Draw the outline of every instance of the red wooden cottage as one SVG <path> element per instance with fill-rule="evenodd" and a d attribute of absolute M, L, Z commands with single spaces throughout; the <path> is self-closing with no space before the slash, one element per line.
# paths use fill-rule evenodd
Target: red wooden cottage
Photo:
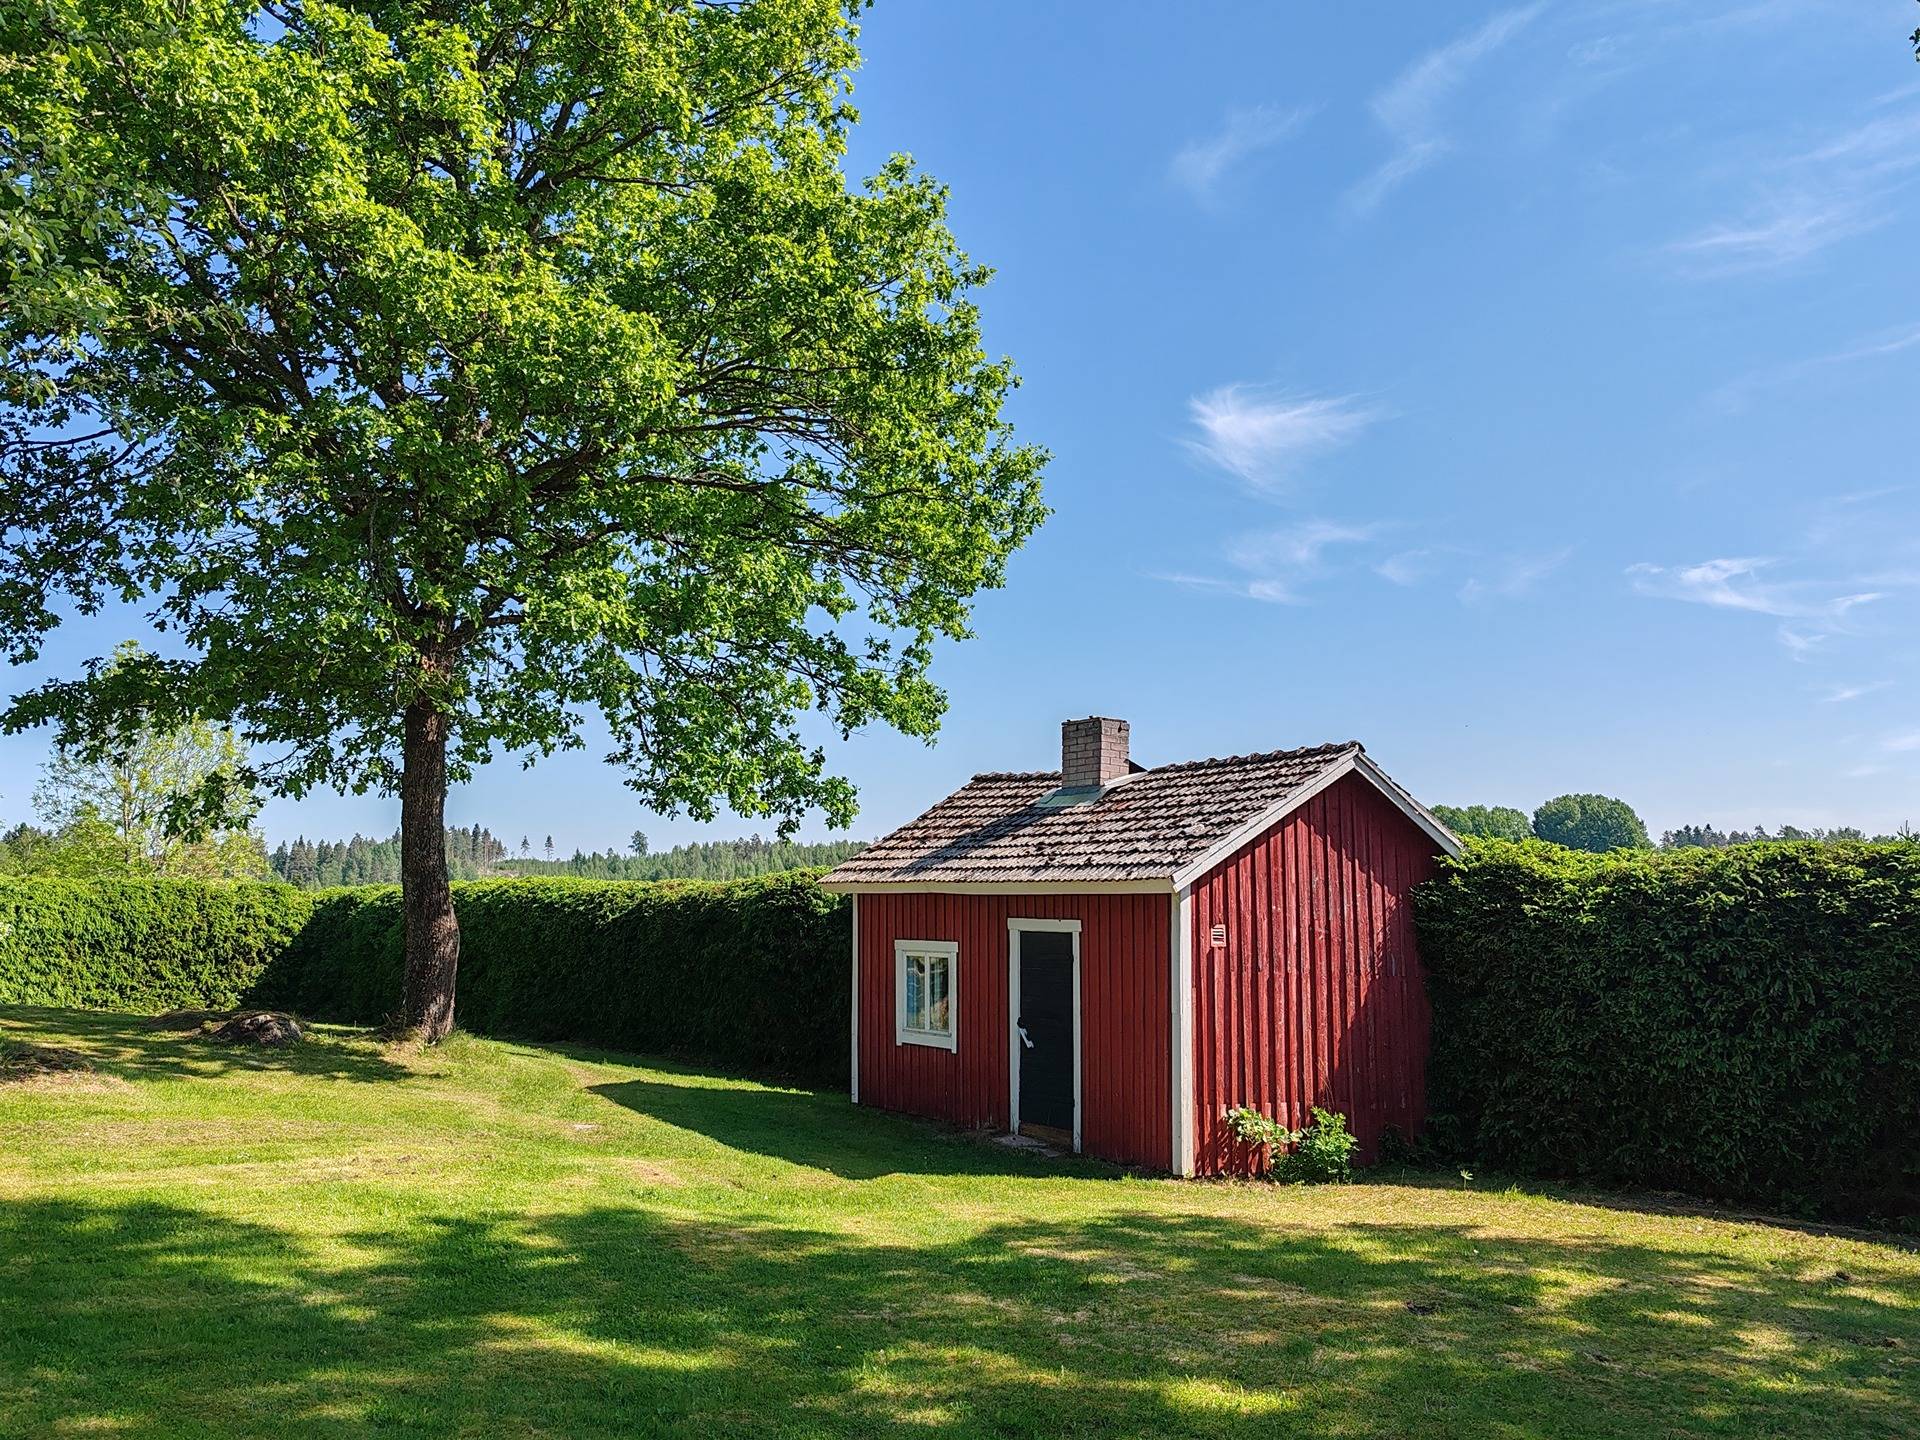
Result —
<path fill-rule="evenodd" d="M 1193 1175 L 1247 1170 L 1256 1158 L 1227 1131 L 1225 1112 L 1242 1104 L 1299 1127 L 1313 1104 L 1344 1112 L 1369 1156 L 1389 1126 L 1413 1135 L 1423 1126 L 1428 1010 L 1411 924 L 1409 889 L 1430 874 L 1436 853 L 1458 853 L 1458 841 L 1353 742 L 1143 769 L 1130 763 L 1127 722 L 1095 717 L 1063 724 L 1061 771 L 980 774 L 953 795 L 830 873 L 822 884 L 854 897 L 852 1079 L 854 1101 L 977 1127 L 1032 1133 L 1109 1160 Z"/>

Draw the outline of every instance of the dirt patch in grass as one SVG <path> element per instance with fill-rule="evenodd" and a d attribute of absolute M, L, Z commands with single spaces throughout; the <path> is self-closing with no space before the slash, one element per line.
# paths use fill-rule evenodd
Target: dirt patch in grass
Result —
<path fill-rule="evenodd" d="M 14 1042 L 0 1045 L 0 1084 L 69 1083 L 99 1079 L 93 1062 L 84 1052 L 64 1047 Z"/>

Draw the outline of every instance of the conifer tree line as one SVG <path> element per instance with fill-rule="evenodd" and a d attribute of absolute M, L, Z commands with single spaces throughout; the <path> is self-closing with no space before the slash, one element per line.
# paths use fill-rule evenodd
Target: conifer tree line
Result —
<path fill-rule="evenodd" d="M 635 880 L 693 879 L 718 881 L 740 879 L 787 870 L 834 865 L 866 848 L 866 841 L 793 842 L 767 839 L 757 835 L 739 839 L 689 843 L 655 853 L 583 852 L 576 850 L 570 858 L 550 860 L 511 858 L 500 864 L 500 872 L 530 875 L 557 875 L 596 879 Z"/>
<path fill-rule="evenodd" d="M 798 868 L 833 865 L 863 849 L 865 842 L 837 841 L 810 843 L 769 840 L 758 835 L 739 839 L 689 843 L 655 853 L 585 852 L 576 849 L 570 858 L 540 859 L 510 854 L 509 847 L 485 826 L 448 827 L 445 833 L 450 876 L 456 881 L 521 875 L 626 880 L 732 880 Z M 357 834 L 347 841 L 312 841 L 303 836 L 280 844 L 269 857 L 273 875 L 302 888 L 398 883 L 402 871 L 399 831 L 383 840 Z"/>
<path fill-rule="evenodd" d="M 389 838 L 377 839 L 357 834 L 347 841 L 310 841 L 303 834 L 290 843 L 282 842 L 269 856 L 273 875 L 302 888 L 398 883 L 401 874 L 400 836 L 397 830 Z M 506 854 L 506 845 L 483 826 L 447 827 L 445 832 L 449 871 L 453 879 L 477 879 L 498 873 L 495 867 Z"/>

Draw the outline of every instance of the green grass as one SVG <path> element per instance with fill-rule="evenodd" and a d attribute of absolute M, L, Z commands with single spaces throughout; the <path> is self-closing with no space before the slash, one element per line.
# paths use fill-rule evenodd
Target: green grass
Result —
<path fill-rule="evenodd" d="M 435 1051 L 394 1051 L 340 1030 L 284 1054 L 239 1053 L 113 1015 L 0 1011 L 0 1035 L 87 1051 L 99 1072 L 0 1086 L 0 1436 L 665 1436 L 868 1435 L 1895 1436 L 1920 1434 L 1920 1255 L 1881 1238 L 1435 1179 L 1306 1189 L 1134 1179 L 1088 1163 L 1039 1160 L 846 1104 L 845 1095 L 785 1090 L 603 1054 L 459 1039 Z"/>

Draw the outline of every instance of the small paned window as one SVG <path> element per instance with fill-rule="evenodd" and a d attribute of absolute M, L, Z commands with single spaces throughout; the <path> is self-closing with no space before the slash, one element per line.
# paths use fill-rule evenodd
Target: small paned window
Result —
<path fill-rule="evenodd" d="M 952 1050 L 957 1049 L 957 942 L 900 940 L 895 942 L 896 995 L 896 1043 L 917 1044 Z"/>

